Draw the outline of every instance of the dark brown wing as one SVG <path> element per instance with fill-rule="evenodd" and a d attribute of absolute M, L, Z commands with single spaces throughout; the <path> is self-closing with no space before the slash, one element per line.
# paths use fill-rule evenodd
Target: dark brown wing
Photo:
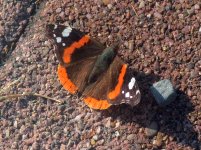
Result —
<path fill-rule="evenodd" d="M 96 60 L 96 57 L 91 57 L 89 58 L 84 59 L 86 60 L 80 61 L 78 62 L 73 64 L 66 67 L 61 65 L 58 66 L 58 77 L 60 81 L 60 82 L 66 90 L 67 90 L 72 94 L 74 94 L 79 91 L 81 93 L 86 85 L 88 77 L 94 64 Z"/>
<path fill-rule="evenodd" d="M 84 60 L 87 58 L 96 56 L 102 53 L 102 52 L 105 48 L 106 47 L 99 42 L 89 37 L 89 36 L 82 32 L 76 29 L 72 28 L 68 26 L 58 25 L 53 25 L 49 24 L 51 25 L 47 25 L 47 33 L 48 37 L 54 41 L 56 45 L 55 48 L 56 54 L 59 61 L 62 66 L 67 66 Z"/>
<path fill-rule="evenodd" d="M 123 103 L 127 103 L 133 106 L 139 103 L 141 97 L 140 92 L 134 77 L 131 75 L 128 69 L 126 64 L 117 56 L 116 56 L 106 72 L 102 74 L 101 75 L 97 80 L 97 81 L 93 83 L 86 87 L 83 93 L 83 99 L 86 104 L 90 107 L 94 109 L 106 109 L 112 105 L 115 105 Z"/>

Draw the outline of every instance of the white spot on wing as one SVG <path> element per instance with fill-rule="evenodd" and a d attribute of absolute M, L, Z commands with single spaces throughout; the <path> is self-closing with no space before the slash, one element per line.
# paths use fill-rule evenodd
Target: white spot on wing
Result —
<path fill-rule="evenodd" d="M 55 36 L 57 35 L 53 34 L 54 37 L 57 37 Z"/>
<path fill-rule="evenodd" d="M 133 96 L 130 96 L 130 98 L 133 98 Z"/>
<path fill-rule="evenodd" d="M 130 97 L 130 93 L 128 91 L 125 95 L 125 97 L 128 97 L 126 98 Z"/>
<path fill-rule="evenodd" d="M 128 87 L 130 90 L 133 89 L 134 84 L 135 86 L 135 81 L 136 81 L 134 77 L 133 76 L 130 82 L 129 81 Z"/>
<path fill-rule="evenodd" d="M 64 43 L 62 43 L 62 46 L 66 46 L 66 44 Z"/>
<path fill-rule="evenodd" d="M 124 91 L 122 91 L 122 94 L 124 94 Z"/>
<path fill-rule="evenodd" d="M 57 43 L 61 43 L 61 39 L 62 41 L 61 37 L 56 37 L 56 41 Z"/>
<path fill-rule="evenodd" d="M 138 89 L 136 92 L 136 96 L 139 92 L 140 95 L 140 91 Z"/>
<path fill-rule="evenodd" d="M 68 27 L 64 29 L 62 33 L 63 38 L 64 37 L 68 37 L 72 30 L 72 28 Z"/>

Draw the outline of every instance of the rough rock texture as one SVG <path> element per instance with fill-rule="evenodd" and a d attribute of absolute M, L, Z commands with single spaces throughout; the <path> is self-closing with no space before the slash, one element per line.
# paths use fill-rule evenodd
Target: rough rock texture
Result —
<path fill-rule="evenodd" d="M 28 0 L 27 2 L 13 1 L 7 1 L 3 8 L 11 8 L 6 10 L 1 9 L 1 19 L 0 29 L 2 33 L 0 37 L 1 49 L 6 50 L 7 41 L 5 35 L 11 39 L 15 39 L 15 46 L 7 51 L 13 51 L 7 57 L 1 52 L 1 57 L 4 61 L 0 68 L 0 89 L 4 89 L 1 93 L 5 95 L 11 93 L 34 92 L 49 96 L 56 99 L 65 100 L 64 104 L 53 103 L 52 101 L 36 97 L 26 97 L 15 99 L 8 99 L 0 104 L 0 149 L 88 149 L 92 148 L 101 149 L 164 149 L 168 150 L 177 149 L 200 149 L 201 133 L 201 91 L 200 87 L 201 45 L 201 33 L 199 32 L 201 25 L 201 5 L 199 0 L 190 1 L 186 0 L 175 1 L 171 0 L 158 1 L 152 0 L 145 1 L 115 0 L 91 0 L 87 1 L 81 0 L 51 0 L 47 1 L 37 1 L 39 4 L 32 17 L 24 16 L 22 11 L 32 7 Z M 111 109 L 102 112 L 89 110 L 77 95 L 72 96 L 62 88 L 58 81 L 56 71 L 58 63 L 54 53 L 53 46 L 46 37 L 44 31 L 46 23 L 57 23 L 67 24 L 68 23 L 77 28 L 83 31 L 88 32 L 91 36 L 99 38 L 105 44 L 109 45 L 117 39 L 117 35 L 120 35 L 123 42 L 118 52 L 121 57 L 126 61 L 135 72 L 142 94 L 142 101 L 138 106 L 131 108 L 125 105 L 112 107 Z M 149 90 L 150 86 L 155 82 L 165 78 L 170 79 L 177 91 L 178 95 L 177 100 L 165 108 L 158 108 Z M 149 138 L 145 135 L 145 128 L 153 121 L 157 122 L 160 128 L 156 136 Z M 28 19 L 22 26 L 23 30 L 19 29 L 21 22 Z M 9 29 L 4 31 L 5 23 L 9 25 Z M 10 83 L 17 80 L 15 84 Z M 17 18 L 22 15 L 22 19 Z M 11 16 L 9 17 L 3 18 L 3 16 Z M 13 36 L 16 32 L 18 36 Z M 10 84 L 10 88 L 5 88 Z M 0 3 L 6 2 L 1 0 Z M 8 11 L 13 10 L 13 13 Z"/>
<path fill-rule="evenodd" d="M 159 81 L 153 84 L 150 89 L 157 103 L 161 106 L 165 106 L 169 104 L 173 101 L 174 101 L 177 95 L 175 90 L 172 84 L 169 79 L 166 79 Z"/>
<path fill-rule="evenodd" d="M 34 1 L 29 0 L 26 0 L 22 1 L 0 1 L 0 10 L 1 8 L 0 17 L 0 63 L 3 63 L 7 55 L 8 56 L 13 49 L 15 49 L 16 44 L 20 37 L 23 33 L 27 25 L 28 25 L 29 19 L 34 10 Z"/>

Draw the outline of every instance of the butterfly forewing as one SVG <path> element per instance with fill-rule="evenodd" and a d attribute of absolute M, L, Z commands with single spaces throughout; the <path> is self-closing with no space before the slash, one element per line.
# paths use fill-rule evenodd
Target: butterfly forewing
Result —
<path fill-rule="evenodd" d="M 60 62 L 61 65 L 63 65 L 67 66 L 78 62 L 83 60 L 87 58 L 96 56 L 102 53 L 102 52 L 105 48 L 105 46 L 99 42 L 98 42 L 94 39 L 90 37 L 86 34 L 69 26 L 57 25 L 53 25 L 49 24 L 51 25 L 47 25 L 47 34 L 49 38 L 53 39 L 56 45 L 55 49 L 57 57 Z"/>

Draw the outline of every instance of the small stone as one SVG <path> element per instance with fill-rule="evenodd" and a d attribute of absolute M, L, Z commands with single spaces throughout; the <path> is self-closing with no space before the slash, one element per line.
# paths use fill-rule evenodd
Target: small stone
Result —
<path fill-rule="evenodd" d="M 16 61 L 19 61 L 20 59 L 20 57 L 16 57 Z"/>
<path fill-rule="evenodd" d="M 131 134 L 127 136 L 127 140 L 130 140 L 128 141 L 135 139 L 135 134 Z"/>
<path fill-rule="evenodd" d="M 104 5 L 108 5 L 110 2 L 110 0 L 102 0 L 102 1 Z"/>
<path fill-rule="evenodd" d="M 160 13 L 156 12 L 154 13 L 154 17 L 155 17 L 159 19 L 163 18 L 162 17 L 162 15 Z"/>
<path fill-rule="evenodd" d="M 131 40 L 128 42 L 128 47 L 130 52 L 131 51 L 132 52 L 134 48 L 134 42 L 135 41 Z"/>
<path fill-rule="evenodd" d="M 6 131 L 6 137 L 7 139 L 10 135 L 10 130 L 8 128 Z"/>
<path fill-rule="evenodd" d="M 68 19 L 69 17 L 69 20 L 73 20 L 74 18 L 74 16 L 73 15 L 69 15 Z"/>
<path fill-rule="evenodd" d="M 173 87 L 172 82 L 171 84 L 170 80 L 166 79 L 164 80 L 162 80 L 153 84 L 150 89 L 155 99 L 160 106 L 165 106 L 167 105 L 173 101 L 174 101 L 177 95 L 175 89 Z"/>
<path fill-rule="evenodd" d="M 22 21 L 21 20 L 19 24 L 21 25 L 23 25 L 27 24 L 28 21 L 27 20 L 23 20 Z"/>
<path fill-rule="evenodd" d="M 155 140 L 156 140 L 153 144 L 159 147 L 162 145 L 163 138 L 163 134 L 160 132 L 158 132 L 158 133 Z"/>
<path fill-rule="evenodd" d="M 159 71 L 160 69 L 160 65 L 159 61 L 155 61 L 154 66 L 154 70 Z"/>
<path fill-rule="evenodd" d="M 112 4 L 108 4 L 107 6 L 110 10 L 112 8 Z"/>
<path fill-rule="evenodd" d="M 184 14 L 180 14 L 177 16 L 181 19 L 185 18 L 184 17 Z"/>
<path fill-rule="evenodd" d="M 142 133 L 143 132 L 143 128 L 140 128 L 139 131 L 139 133 Z"/>
<path fill-rule="evenodd" d="M 81 114 L 77 116 L 74 118 L 74 121 L 78 121 L 81 120 L 82 116 L 83 118 L 83 114 Z"/>
<path fill-rule="evenodd" d="M 114 128 L 116 124 L 115 121 L 111 121 L 110 123 L 110 127 L 113 128 Z"/>
<path fill-rule="evenodd" d="M 145 133 L 148 137 L 152 137 L 156 135 L 157 133 L 159 128 L 157 123 L 154 121 L 152 122 L 151 123 L 146 129 L 145 127 Z"/>
<path fill-rule="evenodd" d="M 192 92 L 189 88 L 187 91 L 187 94 L 190 98 L 192 96 Z"/>
<path fill-rule="evenodd" d="M 58 139 L 60 138 L 60 134 L 61 133 L 57 132 L 53 135 L 53 138 Z"/>
<path fill-rule="evenodd" d="M 118 120 L 116 123 L 115 128 L 118 128 L 121 124 L 122 123 Z"/>
<path fill-rule="evenodd" d="M 28 139 L 27 138 L 27 134 L 23 134 L 22 136 L 22 140 Z"/>
<path fill-rule="evenodd" d="M 96 135 L 94 135 L 93 138 L 96 142 L 98 140 L 98 136 Z"/>
<path fill-rule="evenodd" d="M 63 112 L 65 109 L 66 108 L 65 105 L 59 105 L 58 108 L 59 111 Z"/>
<path fill-rule="evenodd" d="M 36 150 L 40 149 L 40 146 L 38 142 L 34 142 L 32 145 L 32 150 Z"/>
<path fill-rule="evenodd" d="M 121 136 L 120 135 L 120 134 L 117 130 L 115 133 L 116 138 L 117 137 Z"/>
<path fill-rule="evenodd" d="M 96 130 L 96 133 L 99 134 L 101 133 L 101 127 L 99 125 Z"/>
<path fill-rule="evenodd" d="M 187 66 L 188 69 L 193 69 L 195 65 L 194 63 L 189 63 Z"/>
<path fill-rule="evenodd" d="M 147 18 L 151 18 L 151 16 L 153 15 L 149 14 L 148 13 Z"/>
<path fill-rule="evenodd" d="M 22 125 L 19 132 L 22 134 L 26 128 L 24 125 Z"/>
<path fill-rule="evenodd" d="M 201 28 L 200 26 L 199 31 L 201 34 Z"/>
<path fill-rule="evenodd" d="M 142 150 L 141 147 L 141 145 L 137 143 L 133 143 L 131 147 L 131 150 Z"/>
<path fill-rule="evenodd" d="M 29 7 L 28 9 L 27 7 L 27 13 L 30 14 L 33 12 L 33 7 Z"/>
<path fill-rule="evenodd" d="M 21 134 L 17 134 L 15 137 L 16 142 L 17 141 L 20 141 L 22 139 L 22 135 Z"/>
<path fill-rule="evenodd" d="M 103 139 L 100 140 L 96 142 L 100 145 L 101 145 L 106 141 Z"/>
<path fill-rule="evenodd" d="M 194 70 L 193 69 L 190 73 L 190 78 L 192 79 L 193 78 L 197 78 L 195 77 L 199 76 L 198 72 Z"/>
<path fill-rule="evenodd" d="M 61 144 L 60 149 L 61 150 L 65 150 L 66 148 L 67 147 L 63 144 Z"/>
<path fill-rule="evenodd" d="M 115 126 L 115 122 L 110 119 L 112 118 L 108 119 L 108 121 L 106 123 L 105 127 L 110 128 L 114 128 Z"/>
<path fill-rule="evenodd" d="M 61 12 L 61 8 L 57 8 L 56 11 L 56 13 L 60 13 Z"/>
<path fill-rule="evenodd" d="M 125 41 L 124 44 L 125 47 L 128 47 L 129 45 L 128 41 Z"/>
<path fill-rule="evenodd" d="M 139 7 L 140 9 L 145 7 L 145 2 L 143 1 L 141 1 L 139 5 Z"/>
<path fill-rule="evenodd" d="M 91 14 L 87 14 L 86 16 L 89 20 L 90 18 L 91 20 L 92 16 Z"/>
<path fill-rule="evenodd" d="M 195 10 L 199 10 L 200 9 L 200 5 L 199 4 L 195 4 L 194 8 Z"/>
<path fill-rule="evenodd" d="M 168 135 L 167 135 L 163 137 L 162 140 L 165 141 L 168 139 Z"/>
<path fill-rule="evenodd" d="M 168 49 L 168 47 L 166 46 L 162 46 L 162 50 L 165 51 L 169 50 Z"/>
<path fill-rule="evenodd" d="M 94 139 L 92 138 L 90 143 L 92 144 L 90 145 L 95 145 L 96 143 Z"/>
<path fill-rule="evenodd" d="M 165 10 L 168 11 L 172 10 L 171 9 L 171 6 L 169 5 L 167 6 L 165 6 Z"/>
<path fill-rule="evenodd" d="M 18 127 L 18 123 L 16 119 L 14 122 L 14 127 L 17 128 Z"/>
<path fill-rule="evenodd" d="M 18 147 L 18 143 L 17 142 L 13 142 L 11 148 L 13 149 L 17 149 Z"/>
<path fill-rule="evenodd" d="M 145 149 L 146 145 L 145 147 L 145 144 L 142 144 L 141 147 L 143 149 Z"/>
<path fill-rule="evenodd" d="M 162 141 L 158 141 L 156 138 L 154 141 L 153 139 L 153 145 L 160 147 L 162 143 Z"/>
<path fill-rule="evenodd" d="M 190 15 L 194 14 L 194 8 L 190 8 L 192 9 L 187 9 L 187 13 Z"/>

